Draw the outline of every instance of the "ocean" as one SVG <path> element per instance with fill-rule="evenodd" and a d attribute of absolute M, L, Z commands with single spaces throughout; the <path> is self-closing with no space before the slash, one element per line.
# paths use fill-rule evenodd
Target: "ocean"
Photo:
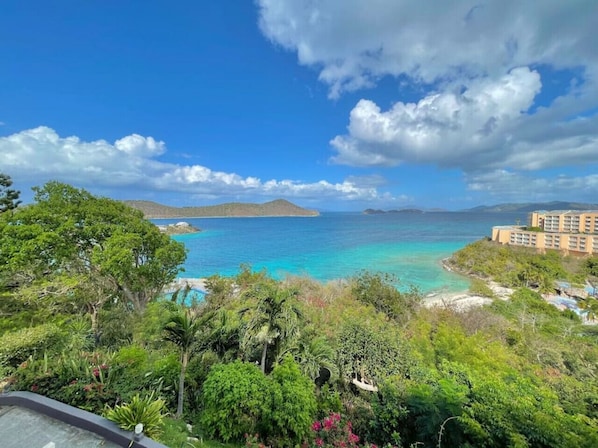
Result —
<path fill-rule="evenodd" d="M 348 278 L 363 270 L 393 274 L 400 280 L 399 289 L 415 286 L 425 293 L 440 291 L 453 292 L 466 290 L 470 284 L 467 279 L 443 269 L 439 262 L 469 243 L 490 235 L 493 225 L 526 224 L 526 213 L 475 213 L 453 212 L 399 213 L 368 215 L 361 213 L 328 212 L 316 217 L 204 218 L 187 218 L 183 220 L 201 229 L 200 233 L 173 236 L 175 240 L 184 243 L 188 250 L 188 256 L 181 277 L 203 278 L 216 274 L 232 276 L 238 273 L 241 265 L 248 264 L 255 270 L 266 269 L 273 278 L 281 279 L 288 275 L 307 276 L 320 281 Z M 176 222 L 182 219 L 152 220 L 160 225 Z"/>

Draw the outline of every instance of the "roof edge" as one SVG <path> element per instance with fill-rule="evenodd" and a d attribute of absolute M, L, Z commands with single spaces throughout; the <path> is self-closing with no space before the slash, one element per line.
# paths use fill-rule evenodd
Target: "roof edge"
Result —
<path fill-rule="evenodd" d="M 167 447 L 147 437 L 143 437 L 139 440 L 134 440 L 133 444 L 129 445 L 134 438 L 134 433 L 120 429 L 115 423 L 98 415 L 66 404 L 50 398 L 30 392 L 19 391 L 8 392 L 0 393 L 0 406 L 17 406 L 29 409 L 73 426 L 96 434 L 111 442 L 125 447 L 140 448 L 167 448 Z"/>

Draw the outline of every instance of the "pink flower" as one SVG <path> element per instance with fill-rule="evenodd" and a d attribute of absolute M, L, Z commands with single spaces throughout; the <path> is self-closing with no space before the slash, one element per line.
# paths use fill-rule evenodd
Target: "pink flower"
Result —
<path fill-rule="evenodd" d="M 97 367 L 93 369 L 93 375 L 96 377 L 98 377 L 100 373 L 99 369 Z"/>
<path fill-rule="evenodd" d="M 31 391 L 34 392 L 36 392 L 39 388 L 40 387 L 36 384 L 33 384 L 31 387 Z"/>
<path fill-rule="evenodd" d="M 351 433 L 349 435 L 349 442 L 351 443 L 355 443 L 359 442 L 359 438 L 360 439 L 358 435 Z"/>
<path fill-rule="evenodd" d="M 325 431 L 332 429 L 334 425 L 334 421 L 330 418 L 325 418 L 324 421 L 324 430 L 327 430 Z"/>
<path fill-rule="evenodd" d="M 312 430 L 317 432 L 321 430 L 322 426 L 320 421 L 315 421 L 312 425 Z"/>
<path fill-rule="evenodd" d="M 336 422 L 340 422 L 341 418 L 341 417 L 340 413 L 332 413 L 331 415 L 331 419 Z"/>
<path fill-rule="evenodd" d="M 320 438 L 316 438 L 315 442 L 317 446 L 322 447 L 324 443 L 322 439 Z"/>

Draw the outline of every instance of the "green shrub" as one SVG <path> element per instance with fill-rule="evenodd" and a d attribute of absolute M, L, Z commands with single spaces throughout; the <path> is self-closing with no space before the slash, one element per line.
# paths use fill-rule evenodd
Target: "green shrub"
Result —
<path fill-rule="evenodd" d="M 300 445 L 309 435 L 311 425 L 316 414 L 316 400 L 314 392 L 315 385 L 309 378 L 302 374 L 297 363 L 290 357 L 286 357 L 283 362 L 275 367 L 270 377 L 278 387 L 274 389 L 273 400 L 271 437 L 277 440 L 277 445 L 288 446 Z"/>
<path fill-rule="evenodd" d="M 59 328 L 54 324 L 50 323 L 28 328 L 27 328 L 4 334 L 0 339 L 0 363 L 8 366 L 15 367 L 22 363 L 30 357 L 36 354 L 52 348 L 60 342 L 62 335 Z"/>
<path fill-rule="evenodd" d="M 41 358 L 32 358 L 21 364 L 14 373 L 12 387 L 17 390 L 31 391 L 92 412 L 101 412 L 106 403 L 114 402 L 116 398 L 111 384 L 114 372 L 110 365 L 110 357 L 100 353 L 74 352 L 76 353 L 64 353 L 59 356 L 50 356 L 46 354 Z"/>
<path fill-rule="evenodd" d="M 322 418 L 332 413 L 339 413 L 342 409 L 342 402 L 341 397 L 338 391 L 333 389 L 329 384 L 325 384 L 315 392 L 317 392 L 316 396 L 318 409 L 318 418 Z"/>
<path fill-rule="evenodd" d="M 484 297 L 495 298 L 495 295 L 491 288 L 487 284 L 487 283 L 482 280 L 475 278 L 473 278 L 470 283 L 469 291 L 470 293 Z"/>
<path fill-rule="evenodd" d="M 163 431 L 158 437 L 157 441 L 170 447 L 190 447 L 194 445 L 189 443 L 187 439 L 190 435 L 187 429 L 186 424 L 183 420 L 166 417 L 163 421 Z"/>
<path fill-rule="evenodd" d="M 118 424 L 120 428 L 129 431 L 133 431 L 138 423 L 143 424 L 143 431 L 149 438 L 158 438 L 162 432 L 165 407 L 165 401 L 159 398 L 155 400 L 153 394 L 142 398 L 137 394 L 131 399 L 130 403 L 126 403 L 122 405 L 117 405 L 113 408 L 107 408 L 104 415 L 108 419 Z"/>
<path fill-rule="evenodd" d="M 409 318 L 415 311 L 421 300 L 421 294 L 416 288 L 411 287 L 408 292 L 401 292 L 396 288 L 400 281 L 396 277 L 390 274 L 378 273 L 373 273 L 366 271 L 362 271 L 352 279 L 352 292 L 356 299 L 362 303 L 372 305 L 376 310 L 385 314 L 390 318 L 403 322 Z"/>
<path fill-rule="evenodd" d="M 115 354 L 114 359 L 114 363 L 126 366 L 132 368 L 142 368 L 148 360 L 148 355 L 147 351 L 143 348 L 139 346 L 135 345 L 129 345 L 123 347 Z"/>
<path fill-rule="evenodd" d="M 207 436 L 225 441 L 242 441 L 245 433 L 254 434 L 267 432 L 267 421 L 272 405 L 272 384 L 256 365 L 237 361 L 232 363 L 216 365 L 211 370 L 203 386 L 204 409 L 200 421 Z"/>

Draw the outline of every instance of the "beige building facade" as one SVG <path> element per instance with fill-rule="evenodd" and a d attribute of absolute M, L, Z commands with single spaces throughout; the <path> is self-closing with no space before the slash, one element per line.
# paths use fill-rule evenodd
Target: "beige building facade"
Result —
<path fill-rule="evenodd" d="M 581 255 L 598 254 L 598 211 L 555 211 L 537 211 L 529 214 L 529 226 L 495 226 L 492 230 L 492 240 L 502 244 L 535 248 L 541 251 L 549 249 L 558 250 L 568 253 Z"/>

